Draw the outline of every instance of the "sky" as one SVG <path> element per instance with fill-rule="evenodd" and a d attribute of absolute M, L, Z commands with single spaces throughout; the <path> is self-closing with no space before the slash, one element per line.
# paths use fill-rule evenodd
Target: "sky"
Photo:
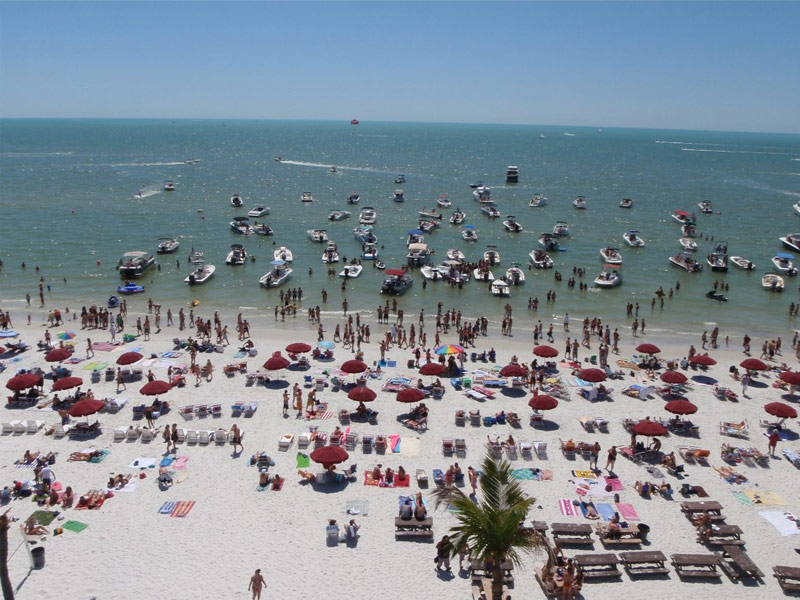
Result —
<path fill-rule="evenodd" d="M 231 118 L 498 123 L 782 132 L 800 133 L 800 2 L 331 2 L 0 2 L 0 117 L 153 118 Z"/>

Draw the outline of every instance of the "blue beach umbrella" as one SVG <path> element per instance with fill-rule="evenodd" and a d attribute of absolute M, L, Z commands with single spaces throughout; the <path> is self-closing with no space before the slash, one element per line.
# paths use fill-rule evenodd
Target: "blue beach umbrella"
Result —
<path fill-rule="evenodd" d="M 318 342 L 318 347 L 327 350 L 331 350 L 335 348 L 335 343 L 331 341 L 322 341 Z"/>

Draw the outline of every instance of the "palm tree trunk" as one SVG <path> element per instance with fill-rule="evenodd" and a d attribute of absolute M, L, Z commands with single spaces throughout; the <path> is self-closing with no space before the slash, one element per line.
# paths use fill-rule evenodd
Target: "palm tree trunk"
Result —
<path fill-rule="evenodd" d="M 9 520 L 6 512 L 0 516 L 0 588 L 2 589 L 4 600 L 14 600 L 14 591 L 9 576 L 7 563 L 8 559 L 8 542 Z"/>
<path fill-rule="evenodd" d="M 492 600 L 503 600 L 503 589 L 504 585 L 503 578 L 503 570 L 499 562 L 495 562 L 492 568 Z"/>

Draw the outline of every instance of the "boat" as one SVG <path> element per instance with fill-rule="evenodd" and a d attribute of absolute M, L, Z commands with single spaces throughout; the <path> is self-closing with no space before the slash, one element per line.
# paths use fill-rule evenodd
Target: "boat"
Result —
<path fill-rule="evenodd" d="M 338 171 L 337 167 L 336 166 L 332 166 L 329 168 L 329 172 L 333 173 L 337 173 Z"/>
<path fill-rule="evenodd" d="M 498 265 L 501 259 L 496 245 L 492 244 L 488 244 L 486 250 L 483 255 L 484 260 L 487 264 L 491 266 Z"/>
<path fill-rule="evenodd" d="M 273 251 L 273 260 L 282 260 L 287 263 L 293 262 L 293 252 L 285 246 L 281 246 Z"/>
<path fill-rule="evenodd" d="M 409 231 L 407 236 L 406 245 L 408 246 L 414 243 L 425 243 L 424 233 L 421 229 L 413 229 Z"/>
<path fill-rule="evenodd" d="M 254 233 L 254 229 L 249 223 L 248 217 L 235 217 L 229 224 L 231 229 L 236 233 L 244 235 L 249 235 Z"/>
<path fill-rule="evenodd" d="M 546 251 L 534 249 L 529 254 L 530 259 L 535 268 L 553 268 L 554 262 L 550 256 L 548 255 Z"/>
<path fill-rule="evenodd" d="M 783 291 L 784 287 L 784 280 L 781 276 L 772 273 L 768 273 L 762 276 L 762 287 L 771 291 Z"/>
<path fill-rule="evenodd" d="M 631 247 L 645 247 L 645 242 L 639 235 L 639 230 L 628 230 L 622 234 L 623 240 Z"/>
<path fill-rule="evenodd" d="M 477 187 L 473 191 L 473 196 L 476 201 L 480 203 L 492 203 L 491 193 L 491 189 L 486 186 L 482 185 Z"/>
<path fill-rule="evenodd" d="M 573 204 L 574 208 L 582 210 L 586 209 L 586 201 L 584 196 L 578 196 L 573 200 Z"/>
<path fill-rule="evenodd" d="M 107 307 L 110 308 L 115 308 L 119 307 L 120 303 L 118 296 L 114 295 L 110 295 L 107 301 Z"/>
<path fill-rule="evenodd" d="M 484 184 L 483 180 L 477 180 L 477 181 L 471 184 L 469 184 L 469 187 L 473 190 L 484 186 Z"/>
<path fill-rule="evenodd" d="M 705 294 L 705 297 L 711 299 L 723 302 L 727 302 L 728 301 L 727 297 L 723 294 L 712 289 Z"/>
<path fill-rule="evenodd" d="M 379 254 L 378 249 L 376 243 L 363 243 L 362 246 L 361 258 L 365 260 L 377 260 Z"/>
<path fill-rule="evenodd" d="M 260 285 L 268 288 L 281 286 L 291 275 L 294 270 L 281 260 L 274 260 L 271 264 L 273 265 L 271 270 L 262 276 L 259 280 Z"/>
<path fill-rule="evenodd" d="M 476 281 L 490 282 L 495 280 L 493 273 L 486 266 L 473 269 L 473 276 Z"/>
<path fill-rule="evenodd" d="M 322 262 L 326 264 L 330 264 L 339 262 L 339 257 L 337 245 L 333 241 L 329 241 L 322 255 Z"/>
<path fill-rule="evenodd" d="M 702 214 L 713 214 L 713 210 L 712 201 L 705 200 L 698 203 L 698 206 Z"/>
<path fill-rule="evenodd" d="M 444 208 L 449 208 L 453 205 L 449 198 L 449 195 L 445 194 L 441 194 L 437 200 L 437 206 Z M 438 217 L 441 218 L 441 215 Z"/>
<path fill-rule="evenodd" d="M 438 225 L 437 221 L 432 221 L 420 220 L 418 223 L 418 229 L 425 233 L 429 233 L 435 229 Z"/>
<path fill-rule="evenodd" d="M 739 256 L 731 256 L 729 261 L 736 266 L 742 269 L 750 271 L 755 270 L 756 266 L 753 262 L 743 257 Z"/>
<path fill-rule="evenodd" d="M 406 179 L 404 174 L 400 174 L 395 178 L 394 182 L 397 184 L 402 184 L 406 182 Z"/>
<path fill-rule="evenodd" d="M 155 255 L 142 251 L 131 251 L 125 253 L 119 260 L 117 266 L 120 276 L 126 279 L 131 278 L 139 277 L 143 275 L 156 264 Z"/>
<path fill-rule="evenodd" d="M 175 190 L 175 186 L 174 182 L 170 181 L 165 182 L 165 183 L 163 187 L 164 191 L 170 192 Z"/>
<path fill-rule="evenodd" d="M 430 251 L 426 243 L 413 243 L 408 246 L 407 259 L 407 265 L 414 267 L 419 267 L 425 265 L 428 261 L 430 255 Z"/>
<path fill-rule="evenodd" d="M 231 206 L 235 208 L 238 208 L 243 206 L 243 201 L 240 195 L 239 194 L 235 194 L 231 196 L 230 201 Z"/>
<path fill-rule="evenodd" d="M 501 278 L 495 280 L 491 282 L 490 287 L 490 292 L 493 296 L 502 297 L 506 297 L 510 296 L 510 287 L 508 283 Z"/>
<path fill-rule="evenodd" d="M 679 243 L 684 250 L 687 251 L 693 252 L 697 250 L 698 246 L 694 239 L 690 237 L 683 237 L 679 239 Z"/>
<path fill-rule="evenodd" d="M 353 278 L 358 277 L 361 273 L 363 269 L 362 265 L 356 264 L 351 264 L 345 266 L 343 270 L 339 272 L 338 276 L 346 278 Z"/>
<path fill-rule="evenodd" d="M 530 207 L 543 207 L 547 205 L 547 198 L 541 194 L 537 193 L 530 199 L 529 204 Z"/>
<path fill-rule="evenodd" d="M 255 205 L 252 209 L 248 211 L 248 216 L 256 218 L 270 214 L 270 208 L 263 205 Z"/>
<path fill-rule="evenodd" d="M 616 265 L 610 264 L 606 264 L 603 271 L 594 279 L 595 286 L 602 288 L 610 288 L 618 286 L 622 283 L 622 275 Z"/>
<path fill-rule="evenodd" d="M 693 213 L 689 213 L 685 211 L 681 210 L 676 210 L 671 215 L 673 220 L 682 225 L 694 225 L 696 221 Z"/>
<path fill-rule="evenodd" d="M 521 264 L 514 261 L 506 271 L 505 277 L 508 282 L 513 285 L 519 285 L 525 282 L 526 276 Z"/>
<path fill-rule="evenodd" d="M 462 230 L 461 235 L 464 240 L 470 242 L 474 242 L 478 240 L 478 235 L 476 230 L 473 225 L 468 225 Z"/>
<path fill-rule="evenodd" d="M 771 261 L 778 272 L 784 275 L 793 276 L 797 275 L 798 271 L 793 262 L 794 256 L 788 253 L 777 253 L 771 260 Z"/>
<path fill-rule="evenodd" d="M 569 237 L 570 235 L 569 231 L 569 227 L 567 223 L 563 221 L 557 221 L 553 229 L 553 235 L 557 237 Z"/>
<path fill-rule="evenodd" d="M 404 202 L 405 200 L 404 195 L 404 191 L 401 189 L 396 189 L 394 193 L 394 197 L 393 198 L 394 202 Z"/>
<path fill-rule="evenodd" d="M 800 252 L 800 233 L 791 233 L 778 239 L 787 247 L 792 250 L 796 252 Z"/>
<path fill-rule="evenodd" d="M 145 292 L 145 286 L 141 285 L 137 285 L 130 281 L 126 281 L 124 285 L 118 286 L 117 291 L 118 293 L 127 295 L 143 293 Z"/>
<path fill-rule="evenodd" d="M 506 230 L 512 233 L 519 233 L 523 231 L 522 226 L 516 221 L 516 217 L 512 215 L 508 215 L 504 221 L 503 220 L 503 225 Z"/>
<path fill-rule="evenodd" d="M 514 165 L 509 165 L 507 168 L 505 181 L 509 184 L 514 184 L 518 183 L 519 175 L 519 167 Z"/>
<path fill-rule="evenodd" d="M 274 156 L 273 159 L 276 162 L 282 162 L 283 160 L 284 159 L 280 156 Z"/>
<path fill-rule="evenodd" d="M 274 231 L 269 224 L 263 222 L 261 223 L 255 221 L 252 227 L 254 232 L 258 235 L 262 235 L 266 236 L 274 234 Z"/>
<path fill-rule="evenodd" d="M 351 125 L 357 125 L 359 124 L 359 120 L 355 119 L 352 119 L 350 122 Z"/>
<path fill-rule="evenodd" d="M 312 202 L 313 200 L 313 196 L 311 193 L 307 192 L 302 192 L 301 197 L 301 202 L 306 203 Z"/>
<path fill-rule="evenodd" d="M 348 204 L 357 204 L 360 200 L 360 195 L 356 192 L 354 192 L 348 196 L 347 201 Z"/>
<path fill-rule="evenodd" d="M 629 198 L 624 198 L 619 202 L 619 207 L 627 209 L 632 208 L 633 204 L 633 200 Z"/>
<path fill-rule="evenodd" d="M 426 280 L 436 281 L 446 278 L 442 268 L 437 266 L 429 265 L 424 265 L 420 270 L 420 272 Z"/>
<path fill-rule="evenodd" d="M 458 249 L 448 249 L 446 253 L 447 260 L 455 261 L 461 263 L 465 262 L 466 258 L 464 253 Z"/>
<path fill-rule="evenodd" d="M 177 238 L 163 237 L 158 239 L 157 244 L 157 253 L 162 254 L 175 252 L 179 247 L 180 244 Z"/>
<path fill-rule="evenodd" d="M 200 264 L 204 262 L 204 253 L 200 251 L 197 251 L 193 248 L 192 248 L 189 255 L 188 260 L 191 264 Z"/>
<path fill-rule="evenodd" d="M 545 135 L 544 133 L 540 133 L 539 135 L 539 139 L 545 139 Z"/>
<path fill-rule="evenodd" d="M 184 280 L 185 283 L 191 285 L 198 285 L 204 283 L 214 275 L 216 267 L 212 264 L 199 263 L 195 270 L 190 273 Z"/>
<path fill-rule="evenodd" d="M 458 225 L 462 224 L 464 221 L 466 216 L 464 212 L 457 208 L 450 217 L 449 221 L 451 224 Z"/>
<path fill-rule="evenodd" d="M 711 253 L 707 257 L 707 261 L 713 272 L 727 272 L 728 266 L 727 243 L 723 241 L 717 241 Z"/>
<path fill-rule="evenodd" d="M 618 248 L 610 247 L 604 247 L 600 249 L 600 254 L 603 259 L 605 263 L 613 265 L 621 265 L 623 261 L 622 256 Z"/>
<path fill-rule="evenodd" d="M 491 203 L 483 203 L 481 206 L 481 211 L 491 219 L 499 218 L 500 212 L 494 204 L 490 202 Z"/>
<path fill-rule="evenodd" d="M 350 217 L 352 213 L 350 211 L 334 210 L 328 215 L 328 219 L 332 221 L 338 221 L 346 219 Z"/>
<path fill-rule="evenodd" d="M 359 225 L 353 229 L 353 234 L 356 240 L 362 243 L 377 243 L 377 238 L 372 229 L 371 225 Z"/>
<path fill-rule="evenodd" d="M 684 253 L 669 257 L 670 264 L 683 269 L 690 273 L 698 273 L 702 271 L 703 265 L 694 259 L 689 252 L 684 252 Z"/>
<path fill-rule="evenodd" d="M 382 260 L 376 259 L 373 264 L 374 268 L 381 270 L 385 270 L 385 264 Z"/>
<path fill-rule="evenodd" d="M 418 215 L 425 218 L 430 219 L 442 219 L 442 214 L 435 209 L 423 209 L 418 211 Z"/>
<path fill-rule="evenodd" d="M 191 165 L 198 164 L 200 161 L 200 159 L 188 159 L 184 161 L 184 164 Z"/>
<path fill-rule="evenodd" d="M 372 207 L 364 207 L 360 213 L 359 218 L 359 222 L 363 225 L 370 225 L 375 224 L 377 216 L 375 209 Z"/>
<path fill-rule="evenodd" d="M 545 232 L 539 236 L 537 241 L 540 246 L 546 250 L 554 251 L 559 249 L 560 245 L 556 237 L 552 234 Z"/>
<path fill-rule="evenodd" d="M 793 209 L 796 214 L 800 215 L 800 202 L 798 202 L 793 205 Z"/>
<path fill-rule="evenodd" d="M 382 294 L 397 295 L 402 295 L 413 286 L 413 279 L 405 270 L 397 269 L 389 269 L 385 271 L 386 277 L 382 282 L 380 290 Z"/>
<path fill-rule="evenodd" d="M 311 241 L 319 243 L 323 243 L 328 242 L 329 239 L 328 234 L 326 229 L 312 229 L 307 231 L 307 235 Z"/>
<path fill-rule="evenodd" d="M 247 256 L 247 253 L 245 249 L 242 244 L 232 244 L 231 249 L 227 255 L 226 260 L 226 264 L 239 266 L 245 264 Z"/>
<path fill-rule="evenodd" d="M 697 233 L 696 228 L 694 224 L 686 224 L 681 227 L 681 233 L 683 237 L 696 237 Z"/>

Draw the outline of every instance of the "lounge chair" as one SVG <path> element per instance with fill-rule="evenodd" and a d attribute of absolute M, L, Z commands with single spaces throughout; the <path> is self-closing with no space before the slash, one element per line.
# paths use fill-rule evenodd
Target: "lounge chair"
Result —
<path fill-rule="evenodd" d="M 544 419 L 543 414 L 539 412 L 533 412 L 530 417 L 530 424 L 532 427 L 536 427 L 537 425 L 542 423 Z"/>
<path fill-rule="evenodd" d="M 455 451 L 457 455 L 462 457 L 466 455 L 466 443 L 465 439 L 457 438 L 454 443 Z"/>
<path fill-rule="evenodd" d="M 256 410 L 258 405 L 254 402 L 249 402 L 245 404 L 244 415 L 246 417 L 252 417 Z"/>
<path fill-rule="evenodd" d="M 445 455 L 451 455 L 455 452 L 454 440 L 451 438 L 444 438 L 442 441 L 442 450 Z"/>
<path fill-rule="evenodd" d="M 388 446 L 387 437 L 386 435 L 379 434 L 375 439 L 374 445 L 376 452 L 385 452 Z"/>
<path fill-rule="evenodd" d="M 577 446 L 573 441 L 571 446 L 570 442 L 566 442 L 560 439 L 562 455 L 569 460 L 574 460 L 576 457 L 576 450 Z"/>
<path fill-rule="evenodd" d="M 345 436 L 345 440 L 344 445 L 347 450 L 354 450 L 359 440 L 359 435 L 354 432 L 350 432 Z"/>
<path fill-rule="evenodd" d="M 416 478 L 417 482 L 420 487 L 426 487 L 428 484 L 428 475 L 424 469 L 416 469 Z"/>
<path fill-rule="evenodd" d="M 53 438 L 57 439 L 65 437 L 69 432 L 72 426 L 68 425 L 56 424 L 53 429 Z"/>
<path fill-rule="evenodd" d="M 290 433 L 285 433 L 279 440 L 279 450 L 288 450 L 292 444 L 294 439 L 294 434 Z"/>
<path fill-rule="evenodd" d="M 144 444 L 144 442 L 152 442 L 155 438 L 155 430 L 148 428 L 144 428 L 141 433 L 141 440 Z"/>
<path fill-rule="evenodd" d="M 340 423 L 344 425 L 348 424 L 351 422 L 350 413 L 347 409 L 341 409 L 338 414 Z"/>
<path fill-rule="evenodd" d="M 218 428 L 213 434 L 213 438 L 214 442 L 218 445 L 223 445 L 227 442 L 228 438 L 228 431 L 223 428 Z"/>
<path fill-rule="evenodd" d="M 789 448 L 783 448 L 782 452 L 787 459 L 796 467 L 800 468 L 800 454 L 794 450 Z"/>
<path fill-rule="evenodd" d="M 114 441 L 121 441 L 125 439 L 126 435 L 127 428 L 125 426 L 121 426 L 114 429 L 113 437 Z"/>
<path fill-rule="evenodd" d="M 186 444 L 197 444 L 199 440 L 199 434 L 197 430 L 186 430 Z"/>
<path fill-rule="evenodd" d="M 44 421 L 28 420 L 25 422 L 26 426 L 26 433 L 37 433 L 40 428 L 44 425 Z"/>
<path fill-rule="evenodd" d="M 242 403 L 235 403 L 231 405 L 232 415 L 232 416 L 237 417 L 241 415 L 244 411 L 246 406 Z"/>
<path fill-rule="evenodd" d="M 314 442 L 315 448 L 319 448 L 326 445 L 328 440 L 328 434 L 325 432 L 315 432 L 314 438 Z"/>
<path fill-rule="evenodd" d="M 207 430 L 203 430 L 199 432 L 198 440 L 200 444 L 209 444 L 214 438 L 214 432 Z"/>
<path fill-rule="evenodd" d="M 598 431 L 602 433 L 608 433 L 608 422 L 605 418 L 601 417 L 594 417 L 594 424 Z"/>
<path fill-rule="evenodd" d="M 516 413 L 512 412 L 508 412 L 506 415 L 506 419 L 508 423 L 511 427 L 517 428 L 521 428 L 521 425 L 519 417 Z"/>
<path fill-rule="evenodd" d="M 506 445 L 506 453 L 508 457 L 509 460 L 515 460 L 518 458 L 518 454 L 517 447 L 516 445 Z"/>
<path fill-rule="evenodd" d="M 179 409 L 179 414 L 185 418 L 185 419 L 189 419 L 193 418 L 195 410 L 193 405 L 189 405 Z"/>
<path fill-rule="evenodd" d="M 727 435 L 732 437 L 749 438 L 749 428 L 746 420 L 738 423 L 735 423 L 720 421 L 720 434 Z"/>
<path fill-rule="evenodd" d="M 466 420 L 466 418 L 465 411 L 461 410 L 457 410 L 455 414 L 455 424 L 458 426 L 465 426 Z"/>
<path fill-rule="evenodd" d="M 584 429 L 588 432 L 593 434 L 595 427 L 595 423 L 593 418 L 587 417 L 580 417 L 579 421 Z"/>
<path fill-rule="evenodd" d="M 177 434 L 177 442 L 182 443 L 186 441 L 186 437 L 187 433 L 185 429 L 181 428 L 176 428 Z"/>
<path fill-rule="evenodd" d="M 547 459 L 547 442 L 539 441 L 533 441 L 532 444 L 536 453 L 538 458 L 543 459 Z"/>
<path fill-rule="evenodd" d="M 362 453 L 368 453 L 372 452 L 373 447 L 374 443 L 374 437 L 371 435 L 364 435 L 362 439 Z"/>
<path fill-rule="evenodd" d="M 221 404 L 216 404 L 211 407 L 211 413 L 212 417 L 221 417 L 222 415 L 222 408 Z"/>
<path fill-rule="evenodd" d="M 2 423 L 0 426 L 2 429 L 2 433 L 3 435 L 12 434 L 14 430 L 13 424 L 9 423 Z"/>
<path fill-rule="evenodd" d="M 480 426 L 481 420 L 480 410 L 469 410 L 469 416 L 471 425 L 476 426 Z"/>
<path fill-rule="evenodd" d="M 209 410 L 208 405 L 204 404 L 200 405 L 195 406 L 195 411 L 198 417 L 204 417 L 208 416 L 209 412 Z"/>
<path fill-rule="evenodd" d="M 330 439 L 330 445 L 335 446 L 342 446 L 344 442 L 344 434 L 342 432 L 331 434 Z"/>

